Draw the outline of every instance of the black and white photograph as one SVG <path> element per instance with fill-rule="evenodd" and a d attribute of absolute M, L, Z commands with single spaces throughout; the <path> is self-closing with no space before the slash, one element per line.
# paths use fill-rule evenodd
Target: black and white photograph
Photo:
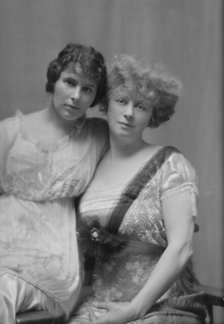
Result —
<path fill-rule="evenodd" d="M 0 324 L 224 324 L 224 189 L 223 74 L 224 45 L 223 28 L 223 0 L 0 0 L 0 7 L 0 294 Z"/>

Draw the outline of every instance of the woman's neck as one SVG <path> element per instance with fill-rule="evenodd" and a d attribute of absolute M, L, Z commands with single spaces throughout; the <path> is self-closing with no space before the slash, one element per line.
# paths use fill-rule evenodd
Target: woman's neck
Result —
<path fill-rule="evenodd" d="M 136 139 L 134 140 L 136 141 L 127 140 L 121 141 L 120 139 L 118 140 L 112 136 L 110 136 L 110 147 L 108 153 L 112 159 L 114 159 L 121 158 L 119 159 L 125 158 L 123 159 L 128 158 L 135 155 L 145 148 L 149 146 L 149 144 L 145 142 L 142 138 Z"/>
<path fill-rule="evenodd" d="M 48 108 L 45 109 L 45 116 L 47 123 L 54 125 L 56 128 L 66 131 L 64 132 L 69 132 L 73 130 L 77 122 L 77 120 L 71 120 L 73 121 L 65 120 L 59 116 L 52 105 L 51 103 Z"/>

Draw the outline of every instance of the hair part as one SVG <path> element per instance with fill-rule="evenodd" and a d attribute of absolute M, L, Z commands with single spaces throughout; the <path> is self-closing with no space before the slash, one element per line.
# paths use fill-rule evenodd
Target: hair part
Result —
<path fill-rule="evenodd" d="M 126 54 L 123 54 L 119 56 L 115 56 L 112 65 L 108 78 L 108 99 L 110 98 L 116 88 L 120 87 L 129 88 L 134 86 L 137 90 L 153 107 L 151 117 L 148 126 L 152 128 L 158 127 L 161 124 L 169 120 L 174 113 L 176 104 L 182 92 L 182 84 L 176 77 L 172 76 L 166 71 L 162 65 L 157 64 L 153 66 L 147 65 Z M 107 106 L 103 109 L 106 110 Z"/>
<path fill-rule="evenodd" d="M 47 71 L 47 80 L 46 84 L 45 89 L 47 93 L 54 93 L 55 84 L 60 77 L 62 71 L 66 70 L 69 66 L 75 70 L 76 65 L 80 67 L 83 73 L 93 81 L 97 83 L 97 90 L 96 95 L 93 102 L 90 107 L 92 107 L 104 101 L 104 97 L 106 96 L 107 88 L 107 71 L 103 55 L 92 47 L 74 43 L 70 43 L 61 51 L 60 51 L 56 59 L 49 63 Z"/>

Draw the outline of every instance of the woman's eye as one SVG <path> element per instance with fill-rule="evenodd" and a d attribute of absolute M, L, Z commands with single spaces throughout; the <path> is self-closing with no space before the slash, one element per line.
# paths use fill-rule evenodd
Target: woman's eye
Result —
<path fill-rule="evenodd" d="M 136 107 L 136 109 L 140 110 L 145 111 L 146 109 L 145 105 L 141 104 L 137 104 Z"/>
<path fill-rule="evenodd" d="M 123 105 L 125 105 L 127 102 L 128 101 L 124 98 L 117 98 L 115 101 Z"/>
<path fill-rule="evenodd" d="M 93 92 L 93 88 L 89 87 L 85 87 L 84 86 L 83 91 L 87 93 L 92 93 Z"/>
<path fill-rule="evenodd" d="M 68 79 L 64 81 L 70 86 L 76 86 L 77 84 L 77 82 L 76 81 L 71 79 Z"/>

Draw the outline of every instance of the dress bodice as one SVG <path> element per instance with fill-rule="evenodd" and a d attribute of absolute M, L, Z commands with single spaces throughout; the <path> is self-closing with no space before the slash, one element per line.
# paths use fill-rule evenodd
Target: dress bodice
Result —
<path fill-rule="evenodd" d="M 146 184 L 137 197 L 130 206 L 125 215 L 119 229 L 120 232 L 124 232 L 141 240 L 152 240 L 158 244 L 166 245 L 164 233 L 165 231 L 162 212 L 162 200 L 171 198 L 180 193 L 185 192 L 191 201 L 191 208 L 193 217 L 197 215 L 197 202 L 198 194 L 196 173 L 191 165 L 181 153 L 173 153 L 170 157 L 161 167 L 152 178 Z M 102 225 L 106 225 L 116 205 L 123 202 L 120 199 L 122 194 L 129 183 L 126 184 L 118 183 L 116 184 L 108 184 L 103 188 L 91 190 L 91 184 L 83 195 L 81 200 L 79 209 L 81 217 L 85 219 L 87 223 L 91 224 L 91 219 L 98 219 Z M 155 235 L 151 236 L 154 228 Z"/>
<path fill-rule="evenodd" d="M 74 131 L 69 135 L 60 140 L 56 146 L 51 150 L 44 149 L 30 136 L 26 132 L 23 126 L 22 119 L 23 117 L 21 113 L 15 117 L 2 122 L 1 142 L 3 149 L 1 149 L 1 161 L 4 161 L 0 168 L 0 187 L 3 192 L 16 195 L 21 198 L 40 201 L 48 199 L 49 200 L 66 197 L 72 197 L 77 196 L 84 190 L 92 176 L 100 156 L 106 148 L 106 129 L 102 120 L 96 119 L 86 119 L 78 131 Z M 9 144 L 6 148 L 4 142 Z"/>
<path fill-rule="evenodd" d="M 138 196 L 129 207 L 124 216 L 119 228 L 119 232 L 127 235 L 130 240 L 156 244 L 165 248 L 167 245 L 166 231 L 162 211 L 162 202 L 166 199 L 175 199 L 176 195 L 184 193 L 185 197 L 191 201 L 191 210 L 194 218 L 197 214 L 197 178 L 194 170 L 191 165 L 181 153 L 173 153 L 162 165 L 156 173 L 145 185 Z M 131 300 L 143 286 L 152 271 L 158 260 L 158 256 L 152 255 L 148 252 L 147 248 L 135 249 L 131 251 L 127 249 L 115 254 L 104 263 L 102 264 L 99 260 L 96 262 L 94 286 L 96 298 L 103 300 L 124 301 Z M 90 224 L 92 220 L 98 219 L 102 226 L 106 226 L 117 204 L 122 203 L 120 199 L 121 195 L 127 184 L 122 186 L 120 184 L 111 186 L 109 183 L 107 187 L 92 191 L 90 185 L 82 198 L 80 205 L 80 216 Z"/>

